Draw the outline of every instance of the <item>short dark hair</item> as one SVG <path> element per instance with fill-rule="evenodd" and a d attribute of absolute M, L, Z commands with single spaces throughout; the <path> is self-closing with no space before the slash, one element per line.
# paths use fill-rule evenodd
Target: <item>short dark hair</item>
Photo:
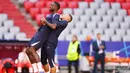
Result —
<path fill-rule="evenodd" d="M 70 15 L 69 13 L 70 19 L 69 23 L 70 22 L 74 19 L 73 18 L 71 14 Z"/>
<path fill-rule="evenodd" d="M 56 4 L 58 11 L 60 8 L 60 4 L 57 2 L 53 2 Z"/>

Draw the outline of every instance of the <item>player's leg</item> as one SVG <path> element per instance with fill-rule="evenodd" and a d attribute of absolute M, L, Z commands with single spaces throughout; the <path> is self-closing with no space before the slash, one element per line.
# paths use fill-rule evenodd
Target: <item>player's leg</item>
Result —
<path fill-rule="evenodd" d="M 28 56 L 31 63 L 31 64 L 36 62 L 31 52 L 33 49 L 31 51 L 30 46 L 31 44 L 34 40 L 34 36 L 30 41 L 28 46 L 30 47 L 27 47 L 26 52 L 27 56 Z"/>
<path fill-rule="evenodd" d="M 50 70 L 48 62 L 47 64 L 43 65 L 43 70 L 44 68 L 45 73 L 50 73 Z"/>
<path fill-rule="evenodd" d="M 39 30 L 39 33 L 38 31 L 30 41 L 28 46 L 26 50 L 26 54 L 27 54 L 30 60 L 31 64 L 34 63 L 38 63 L 36 62 L 40 61 L 40 59 L 36 51 L 37 50 L 39 49 L 41 45 L 41 41 L 39 40 L 41 40 L 40 35 L 41 32 Z"/>
<path fill-rule="evenodd" d="M 49 73 L 50 72 L 49 68 L 49 64 L 47 62 L 47 54 L 44 46 L 43 48 L 42 46 L 41 51 L 41 62 L 43 66 L 43 68 L 45 72 L 45 73 Z"/>
<path fill-rule="evenodd" d="M 43 72 L 42 65 L 40 61 L 39 55 L 38 54 L 35 49 L 36 48 L 29 48 L 31 52 L 32 53 L 28 53 L 31 55 L 27 55 L 30 57 L 28 58 L 32 58 L 30 60 L 33 68 L 34 70 L 34 72 L 40 71 L 38 72 Z M 34 62 L 32 61 L 34 58 Z M 32 50 L 33 49 L 35 50 Z"/>
<path fill-rule="evenodd" d="M 31 64 L 36 63 L 40 61 L 39 55 L 37 53 L 35 48 L 33 47 L 31 47 L 27 49 L 26 52 L 30 60 Z"/>
<path fill-rule="evenodd" d="M 29 58 L 33 68 L 36 73 L 37 69 L 38 68 L 42 67 L 40 66 L 41 67 L 36 67 L 40 65 L 36 65 L 40 63 L 40 58 L 36 51 L 42 46 L 41 43 L 42 45 L 45 40 L 42 36 L 43 33 L 39 31 L 40 32 L 37 32 L 31 41 L 30 40 L 29 46 L 26 51 L 27 54 Z"/>
<path fill-rule="evenodd" d="M 31 47 L 27 49 L 26 52 L 29 58 L 33 68 L 34 72 L 38 72 L 37 64 L 36 64 L 39 56 L 37 54 L 35 50 L 35 48 Z M 36 59 L 37 59 L 37 60 L 36 61 Z"/>
<path fill-rule="evenodd" d="M 51 44 L 53 43 L 48 43 L 46 48 L 47 56 L 49 62 L 50 68 L 50 72 L 52 73 L 56 73 L 56 68 L 54 60 L 55 52 L 56 45 Z"/>

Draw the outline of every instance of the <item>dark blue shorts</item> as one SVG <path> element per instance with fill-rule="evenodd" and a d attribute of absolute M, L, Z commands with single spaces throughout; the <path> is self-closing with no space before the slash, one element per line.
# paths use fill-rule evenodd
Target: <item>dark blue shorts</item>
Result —
<path fill-rule="evenodd" d="M 31 39 L 29 43 L 29 47 L 33 47 L 37 50 L 42 47 L 43 47 L 43 44 L 44 46 L 48 38 L 50 32 L 46 31 L 48 30 L 43 29 L 38 31 L 37 31 L 33 38 Z"/>
<path fill-rule="evenodd" d="M 56 45 L 55 45 L 52 43 L 48 43 L 43 47 L 41 49 L 41 61 L 43 65 L 46 65 L 49 61 L 49 64 L 51 68 L 55 66 L 54 58 L 55 56 L 55 51 Z M 47 62 L 47 60 L 48 60 L 48 61 Z"/>

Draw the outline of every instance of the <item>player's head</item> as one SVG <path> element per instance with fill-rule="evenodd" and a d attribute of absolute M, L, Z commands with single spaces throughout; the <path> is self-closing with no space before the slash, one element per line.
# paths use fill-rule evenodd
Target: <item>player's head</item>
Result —
<path fill-rule="evenodd" d="M 50 11 L 53 12 L 57 12 L 60 8 L 60 4 L 57 2 L 52 2 L 50 6 Z"/>
<path fill-rule="evenodd" d="M 63 20 L 67 20 L 65 21 L 71 22 L 73 18 L 70 14 L 62 14 L 61 16 L 60 14 L 60 18 Z"/>
<path fill-rule="evenodd" d="M 97 39 L 100 40 L 101 40 L 101 34 L 99 33 L 97 33 Z"/>

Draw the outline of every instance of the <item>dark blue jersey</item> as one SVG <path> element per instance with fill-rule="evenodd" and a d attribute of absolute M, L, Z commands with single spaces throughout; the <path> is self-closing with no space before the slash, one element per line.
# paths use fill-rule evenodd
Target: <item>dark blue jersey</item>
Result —
<path fill-rule="evenodd" d="M 56 29 L 52 31 L 49 37 L 48 42 L 49 43 L 51 43 L 57 46 L 58 40 L 58 38 L 62 31 L 67 27 L 68 23 L 66 20 L 61 20 L 63 21 L 59 21 L 56 23 L 57 25 Z"/>
<path fill-rule="evenodd" d="M 45 46 L 42 47 L 41 52 L 41 63 L 44 65 L 48 64 L 47 63 L 47 58 L 49 63 L 49 64 L 52 69 L 55 65 L 54 64 L 55 49 L 57 45 L 58 39 L 58 38 L 60 34 L 66 27 L 68 23 L 67 21 L 63 20 L 64 21 L 60 21 L 56 22 L 57 26 L 56 29 L 51 32 L 48 40 L 45 45 Z"/>
<path fill-rule="evenodd" d="M 47 14 L 46 20 L 50 23 L 55 23 L 59 21 L 59 17 L 61 17 L 57 14 L 49 14 L 48 16 Z M 43 25 L 41 24 L 40 28 L 37 30 L 45 29 L 52 30 L 49 26 L 45 25 Z"/>
<path fill-rule="evenodd" d="M 46 41 L 47 43 L 48 38 L 53 30 L 48 26 L 46 25 L 41 25 L 37 32 L 34 36 L 29 43 L 29 46 L 32 46 L 36 48 L 37 49 L 38 49 L 44 45 L 45 45 Z M 57 23 L 55 22 L 59 21 L 59 15 L 57 14 L 51 14 L 47 16 L 46 19 L 49 23 Z"/>

